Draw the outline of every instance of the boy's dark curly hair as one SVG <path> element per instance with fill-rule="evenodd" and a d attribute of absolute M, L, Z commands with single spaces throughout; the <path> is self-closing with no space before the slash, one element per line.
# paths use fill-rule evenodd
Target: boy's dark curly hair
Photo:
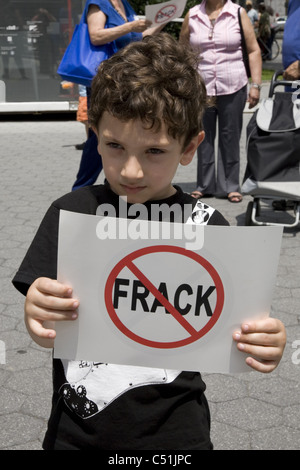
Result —
<path fill-rule="evenodd" d="M 172 137 L 181 140 L 184 148 L 202 129 L 202 117 L 207 104 L 206 88 L 197 68 L 198 62 L 197 55 L 191 50 L 187 44 L 182 44 L 166 33 L 160 33 L 153 36 L 147 36 L 141 41 L 132 43 L 119 51 L 109 59 L 101 63 L 92 84 L 91 102 L 89 114 L 90 125 L 96 128 L 105 110 L 122 121 L 134 119 L 141 119 L 147 128 L 159 130 L 163 121 Z"/>

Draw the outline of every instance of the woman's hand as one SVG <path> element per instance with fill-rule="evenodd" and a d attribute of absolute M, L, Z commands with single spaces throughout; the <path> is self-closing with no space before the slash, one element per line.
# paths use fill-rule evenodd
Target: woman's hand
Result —
<path fill-rule="evenodd" d="M 142 33 L 151 26 L 152 22 L 148 20 L 144 19 L 139 19 L 129 23 L 131 26 L 131 31 L 134 32 L 138 33 Z"/>
<path fill-rule="evenodd" d="M 300 61 L 298 60 L 289 65 L 284 72 L 283 77 L 286 80 L 292 81 L 297 80 L 300 78 L 300 64 L 299 66 Z"/>
<path fill-rule="evenodd" d="M 252 86 L 251 85 L 249 92 L 248 98 L 249 108 L 250 109 L 257 105 L 259 101 L 260 95 L 260 91 L 259 89 Z"/>

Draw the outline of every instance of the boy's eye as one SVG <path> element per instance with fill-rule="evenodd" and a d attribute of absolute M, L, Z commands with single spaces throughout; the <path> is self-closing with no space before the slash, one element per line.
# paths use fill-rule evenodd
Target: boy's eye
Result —
<path fill-rule="evenodd" d="M 115 142 L 109 142 L 108 141 L 107 146 L 114 149 L 118 149 L 122 148 L 121 145 Z"/>
<path fill-rule="evenodd" d="M 150 148 L 148 151 L 148 153 L 155 155 L 157 155 L 163 153 L 163 150 L 162 150 L 158 148 Z"/>

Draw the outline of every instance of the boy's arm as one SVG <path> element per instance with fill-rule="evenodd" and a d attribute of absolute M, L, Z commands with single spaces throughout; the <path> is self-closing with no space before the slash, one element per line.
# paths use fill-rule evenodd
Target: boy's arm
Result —
<path fill-rule="evenodd" d="M 253 357 L 246 357 L 246 363 L 255 370 L 265 373 L 272 372 L 277 366 L 281 360 L 286 342 L 286 334 L 284 326 L 280 320 L 269 317 L 261 320 L 253 321 L 243 324 L 240 331 L 236 331 L 233 335 L 234 340 L 237 342 L 237 349 L 253 356 Z"/>
<path fill-rule="evenodd" d="M 79 304 L 78 300 L 72 297 L 72 288 L 55 280 L 43 277 L 36 279 L 28 290 L 25 302 L 25 323 L 28 331 L 33 340 L 42 347 L 51 348 L 54 346 L 54 340 L 56 333 L 54 329 L 54 325 L 56 321 L 60 321 L 75 320 L 78 316 L 76 311 Z"/>

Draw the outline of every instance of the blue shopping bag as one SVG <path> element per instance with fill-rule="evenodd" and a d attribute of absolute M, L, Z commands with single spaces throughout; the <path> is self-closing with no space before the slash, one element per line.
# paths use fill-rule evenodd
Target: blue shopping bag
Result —
<path fill-rule="evenodd" d="M 114 41 L 100 46 L 95 46 L 91 43 L 86 19 L 86 15 L 84 11 L 80 23 L 75 28 L 71 41 L 67 48 L 61 61 L 57 71 L 63 80 L 83 85 L 90 87 L 93 78 L 96 74 L 99 66 L 101 62 L 107 59 L 116 52 L 116 47 Z"/>

